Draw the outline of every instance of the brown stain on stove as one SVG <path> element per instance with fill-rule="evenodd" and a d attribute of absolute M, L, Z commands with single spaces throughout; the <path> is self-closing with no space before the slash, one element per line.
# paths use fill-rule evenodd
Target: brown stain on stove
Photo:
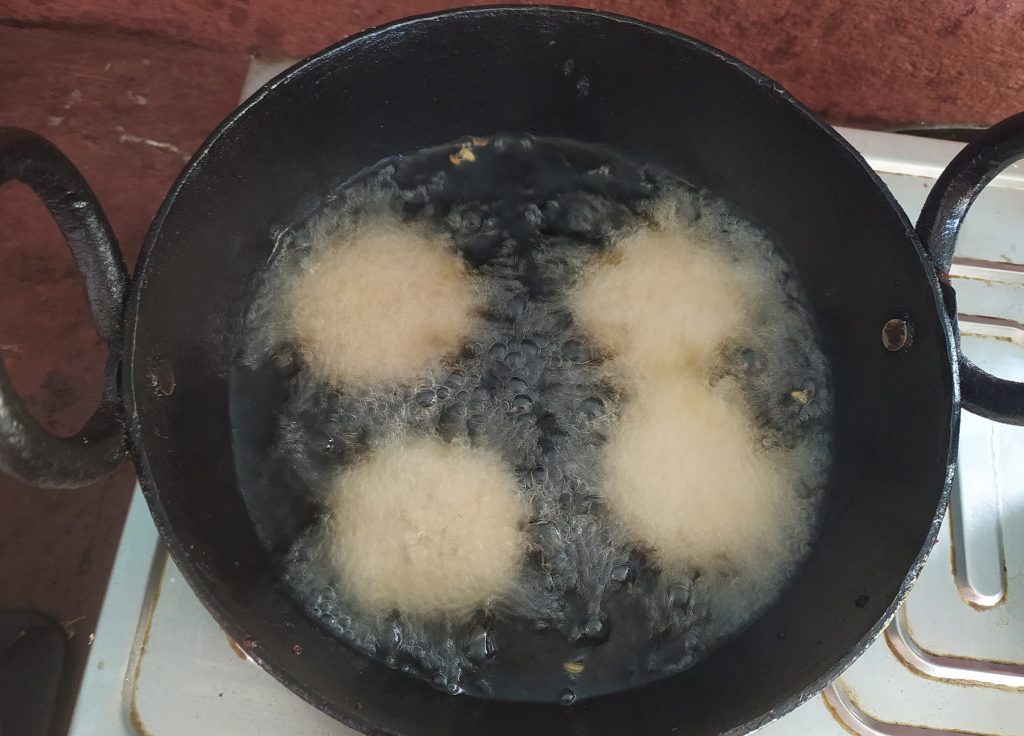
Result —
<path fill-rule="evenodd" d="M 129 708 L 129 720 L 133 729 L 138 736 L 153 736 L 143 723 L 137 707 L 137 692 L 141 670 L 142 661 L 148 646 L 153 620 L 163 585 L 163 573 L 158 579 L 149 602 L 143 633 L 142 641 L 137 654 L 132 674 L 132 684 Z"/>
<path fill-rule="evenodd" d="M 949 278 L 955 281 L 961 281 L 978 282 L 984 284 L 1003 284 L 1008 283 L 991 277 L 970 275 L 959 272 L 949 274 Z M 1017 269 L 1002 268 L 1001 270 L 1009 272 L 1018 273 Z"/>
<path fill-rule="evenodd" d="M 953 531 L 954 518 L 957 512 L 956 506 L 950 498 L 947 509 L 949 528 L 948 532 L 949 540 L 949 551 L 950 573 L 953 578 L 959 600 L 974 610 L 982 613 L 986 613 L 1006 603 L 1009 593 L 1008 574 L 1005 558 L 1005 554 L 1001 555 L 1002 595 L 1000 599 L 991 605 L 982 605 L 966 597 L 960 586 L 958 574 L 956 537 Z M 984 337 L 989 339 L 1006 340 L 1016 344 L 1011 338 L 983 335 L 961 331 L 961 336 L 969 336 Z M 908 636 L 917 643 L 910 627 L 909 619 L 905 618 L 904 624 Z M 939 656 L 957 657 L 958 655 L 936 653 L 919 646 L 925 652 Z"/>
<path fill-rule="evenodd" d="M 954 260 L 954 268 L 961 266 L 986 269 L 998 272 L 1002 272 L 1019 273 L 1024 272 L 1024 263 L 1019 263 L 1009 256 L 1005 254 L 999 254 L 998 260 L 957 256 Z M 954 277 L 959 277 L 958 273 Z"/>
<path fill-rule="evenodd" d="M 1019 342 L 1010 336 L 1003 336 L 989 335 L 976 332 L 966 331 L 961 330 L 961 337 L 975 337 L 1004 342 L 1015 345 Z"/>
<path fill-rule="evenodd" d="M 839 726 L 845 731 L 853 736 L 864 736 L 847 725 L 843 717 L 833 705 L 823 692 L 819 697 L 828 712 Z M 830 683 L 829 687 L 835 683 Z"/>
<path fill-rule="evenodd" d="M 232 651 L 238 658 L 244 660 L 248 658 L 244 650 L 232 639 L 230 635 L 225 632 L 225 636 Z"/>
<path fill-rule="evenodd" d="M 958 729 L 944 729 L 897 721 L 882 720 L 872 715 L 862 706 L 852 689 L 847 686 L 836 685 L 836 687 L 843 687 L 854 717 L 863 717 L 887 726 L 894 726 L 904 729 L 913 729 L 929 734 L 956 734 L 964 736 L 999 736 L 994 734 Z M 857 730 L 846 722 L 844 715 L 838 711 L 823 693 L 821 698 L 825 708 L 843 730 L 855 736 L 866 736 L 875 732 L 875 730 Z"/>
<path fill-rule="evenodd" d="M 143 724 L 136 709 L 133 695 L 133 701 L 132 701 L 129 713 L 129 718 L 133 731 L 141 736 L 152 736 L 151 732 L 148 731 Z"/>
<path fill-rule="evenodd" d="M 881 636 L 893 657 L 902 665 L 911 671 L 914 675 L 930 681 L 971 689 L 984 688 L 1013 693 L 1021 693 L 1024 688 L 994 683 L 979 682 L 972 680 L 939 677 L 922 671 L 907 662 L 904 658 L 894 647 L 885 629 Z M 935 652 L 920 644 L 914 636 L 909 620 L 906 616 L 903 623 L 907 639 L 923 653 L 929 656 L 984 664 L 988 663 L 1009 666 L 1019 666 L 1020 663 L 1002 660 L 968 657 L 960 655 Z M 964 733 L 973 736 L 989 736 L 985 734 L 952 729 L 950 733 Z M 860 707 L 851 696 L 851 702 Z M 896 615 L 903 615 L 900 611 Z"/>

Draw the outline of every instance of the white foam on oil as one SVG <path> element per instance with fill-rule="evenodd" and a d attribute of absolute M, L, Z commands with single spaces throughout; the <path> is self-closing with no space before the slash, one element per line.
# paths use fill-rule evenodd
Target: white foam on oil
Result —
<path fill-rule="evenodd" d="M 311 245 L 311 254 L 284 286 L 285 329 L 304 354 L 308 364 L 315 373 L 330 384 L 383 385 L 408 381 L 439 366 L 442 360 L 461 348 L 479 316 L 480 300 L 464 264 L 446 235 L 390 219 L 362 224 L 351 233 L 343 229 L 321 234 Z"/>
<path fill-rule="evenodd" d="M 724 336 L 732 335 L 747 324 L 762 292 L 759 273 L 741 263 L 731 263 L 705 231 L 696 226 L 669 223 L 631 233 L 586 267 L 567 300 L 575 320 L 614 364 L 608 368 L 620 379 L 643 381 L 644 376 L 676 371 L 704 372 L 719 359 Z"/>
<path fill-rule="evenodd" d="M 792 458 L 760 448 L 742 407 L 695 377 L 681 375 L 652 381 L 627 404 L 602 456 L 606 497 L 612 510 L 639 541 L 650 547 L 663 569 L 695 568 L 704 572 L 719 571 L 723 574 L 761 575 L 792 559 L 785 547 L 793 540 L 798 549 L 807 536 L 807 514 L 799 511 L 787 463 Z"/>
<path fill-rule="evenodd" d="M 823 363 L 811 339 L 805 316 L 794 309 L 785 266 L 762 233 L 734 217 L 715 201 L 697 200 L 701 217 L 680 217 L 690 203 L 685 193 L 674 191 L 654 206 L 650 222 L 623 235 L 611 248 L 582 267 L 565 299 L 576 320 L 607 356 L 603 371 L 622 388 L 623 402 L 601 457 L 601 493 L 627 535 L 649 550 L 665 576 L 701 577 L 708 588 L 714 635 L 725 636 L 757 615 L 776 597 L 808 551 L 817 511 L 821 471 L 827 459 L 828 439 L 815 434 L 794 437 L 792 421 L 820 387 Z M 828 396 L 813 396 L 819 411 Z M 816 362 L 816 373 L 801 367 Z"/>
<path fill-rule="evenodd" d="M 465 615 L 501 596 L 511 587 L 525 556 L 526 540 L 523 531 L 529 513 L 511 468 L 497 453 L 462 443 L 446 443 L 434 438 L 411 436 L 389 442 L 340 472 L 329 485 L 320 562 L 333 571 L 336 582 L 365 611 L 376 614 L 395 610 L 427 617 Z"/>
<path fill-rule="evenodd" d="M 487 662 L 500 662 L 502 646 L 493 639 L 494 618 L 519 619 L 535 630 L 555 630 L 571 646 L 598 646 L 626 626 L 646 632 L 655 656 L 636 651 L 629 685 L 679 671 L 750 621 L 775 599 L 807 551 L 827 465 L 828 371 L 791 269 L 769 237 L 712 196 L 613 157 L 610 164 L 568 169 L 559 142 L 499 137 L 472 161 L 455 166 L 442 151 L 438 169 L 403 174 L 402 162 L 384 164 L 326 200 L 305 224 L 288 233 L 250 309 L 244 362 L 284 367 L 289 397 L 280 408 L 274 465 L 320 508 L 319 523 L 296 541 L 288 561 L 287 578 L 314 616 L 358 649 L 455 693 L 468 683 L 477 694 L 487 694 Z M 443 349 L 416 350 L 417 360 L 398 359 L 384 381 L 379 366 L 354 371 L 348 350 L 333 381 L 295 331 L 279 288 L 383 222 L 431 241 L 416 252 L 462 256 L 466 270 L 442 268 L 463 295 Z M 519 563 L 510 563 L 505 542 L 488 549 L 455 509 L 479 503 L 469 486 L 484 498 L 524 498 L 528 524 L 516 509 L 486 515 L 490 539 L 517 539 Z M 527 171 L 533 178 L 509 201 L 509 189 L 490 199 L 459 198 L 466 177 L 494 156 L 496 168 Z M 429 486 L 465 453 L 484 463 L 475 483 Z M 627 621 L 609 620 L 608 603 L 614 596 L 641 612 Z M 405 291 L 390 296 L 419 304 L 421 281 L 410 274 Z M 315 302 L 326 312 L 333 308 L 332 286 Z M 392 258 L 378 264 L 381 272 L 404 268 Z"/>

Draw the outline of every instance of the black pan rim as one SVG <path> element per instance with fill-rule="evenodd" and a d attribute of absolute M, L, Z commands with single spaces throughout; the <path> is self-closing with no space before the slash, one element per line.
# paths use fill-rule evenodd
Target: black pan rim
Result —
<path fill-rule="evenodd" d="M 229 608 L 216 598 L 171 531 L 161 503 L 161 493 L 152 476 L 142 439 L 142 421 L 137 408 L 135 391 L 148 383 L 142 373 L 136 382 L 135 344 L 142 290 L 150 260 L 168 213 L 212 148 L 244 117 L 278 88 L 331 62 L 337 55 L 383 35 L 414 24 L 434 23 L 453 16 L 544 14 L 593 18 L 627 25 L 669 37 L 736 69 L 777 99 L 792 106 L 806 121 L 827 135 L 840 148 L 844 155 L 870 178 L 903 225 L 907 239 L 916 252 L 933 294 L 937 316 L 941 321 L 952 386 L 945 479 L 928 534 L 920 552 L 900 586 L 898 594 L 880 618 L 848 653 L 807 687 L 760 716 L 725 732 L 722 736 L 735 736 L 752 732 L 780 718 L 819 693 L 859 657 L 891 621 L 920 574 L 937 537 L 950 496 L 959 426 L 960 404 L 958 365 L 954 328 L 945 309 L 935 269 L 909 219 L 888 188 L 857 151 L 841 135 L 776 82 L 737 59 L 686 34 L 618 14 L 560 5 L 498 5 L 444 10 L 410 17 L 373 27 L 345 39 L 301 61 L 272 79 L 246 100 L 211 133 L 183 169 L 161 205 L 147 233 L 134 272 L 125 313 L 125 347 L 122 382 L 128 429 L 128 442 L 143 492 L 158 530 L 175 564 L 216 621 L 236 641 L 240 642 L 248 635 L 234 621 Z M 356 712 L 344 711 L 291 675 L 284 651 L 277 653 L 261 647 L 257 663 L 291 691 L 346 725 L 368 734 L 393 734 L 363 719 Z"/>

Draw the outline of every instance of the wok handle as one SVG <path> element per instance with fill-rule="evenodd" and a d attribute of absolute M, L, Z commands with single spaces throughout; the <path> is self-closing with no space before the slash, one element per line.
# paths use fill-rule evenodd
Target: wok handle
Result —
<path fill-rule="evenodd" d="M 960 228 L 972 204 L 987 184 L 1009 165 L 1024 157 L 1024 113 L 1018 113 L 994 125 L 965 147 L 947 166 L 930 192 L 917 223 L 916 229 L 937 270 L 946 309 L 953 326 L 957 324 L 956 292 L 950 283 L 949 273 Z M 956 335 L 962 407 L 971 412 L 996 421 L 1024 426 L 1024 384 L 996 377 L 978 367 L 962 353 L 958 330 Z"/>
<path fill-rule="evenodd" d="M 100 407 L 77 434 L 58 438 L 35 421 L 14 389 L 0 359 L 0 470 L 28 484 L 52 488 L 71 488 L 85 485 L 111 472 L 127 454 L 117 382 L 122 348 L 122 308 L 127 294 L 128 274 L 112 230 L 89 186 L 71 162 L 49 141 L 31 132 L 15 128 L 0 128 L 0 186 L 14 179 L 28 185 L 47 208 L 61 230 L 83 276 L 90 310 L 97 332 L 109 348 L 109 356 Z"/>

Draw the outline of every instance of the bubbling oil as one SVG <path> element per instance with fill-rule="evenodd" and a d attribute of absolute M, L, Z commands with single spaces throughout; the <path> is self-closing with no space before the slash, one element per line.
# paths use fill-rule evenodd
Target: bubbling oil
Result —
<path fill-rule="evenodd" d="M 831 405 L 829 375 L 799 283 L 779 246 L 719 198 L 653 166 L 594 145 L 525 136 L 467 139 L 383 161 L 325 195 L 319 205 L 281 236 L 270 264 L 254 285 L 231 384 L 237 464 L 252 519 L 297 598 L 326 629 L 374 659 L 454 694 L 563 703 L 637 686 L 686 669 L 747 626 L 777 598 L 810 549 L 829 458 Z M 482 452 L 507 471 L 518 498 L 522 550 L 503 583 L 470 610 L 426 610 L 423 601 L 368 609 L 350 581 L 376 575 L 403 576 L 401 555 L 389 555 L 389 567 L 338 575 L 346 540 L 336 538 L 333 495 L 349 472 L 396 447 L 429 441 Z M 412 380 L 351 381 L 324 377 L 288 325 L 283 288 L 345 238 L 380 223 L 448 241 L 464 265 L 478 310 L 469 335 Z M 622 250 L 652 234 L 652 257 L 671 263 L 695 238 L 702 257 L 726 266 L 730 295 L 706 293 L 709 284 L 666 281 L 665 291 L 647 296 L 641 262 L 640 289 L 610 288 L 634 277 L 594 279 L 596 271 L 631 262 Z M 689 465 L 651 469 L 666 457 L 677 463 L 672 443 L 705 443 L 714 417 L 727 417 L 729 448 L 715 456 L 722 465 L 738 454 L 744 471 L 713 478 Z M 450 559 L 436 559 L 428 577 L 440 586 L 461 574 Z M 678 321 L 699 320 L 698 352 L 677 349 L 690 333 Z M 660 319 L 679 327 L 659 332 L 647 322 Z M 376 540 L 398 527 L 383 517 Z M 732 315 L 716 324 L 710 302 Z M 736 530 L 728 506 L 714 505 L 724 495 L 734 504 Z M 758 491 L 766 475 L 757 468 L 771 468 L 769 491 Z M 753 547 L 743 527 L 758 530 Z M 680 354 L 682 365 L 658 362 Z"/>

